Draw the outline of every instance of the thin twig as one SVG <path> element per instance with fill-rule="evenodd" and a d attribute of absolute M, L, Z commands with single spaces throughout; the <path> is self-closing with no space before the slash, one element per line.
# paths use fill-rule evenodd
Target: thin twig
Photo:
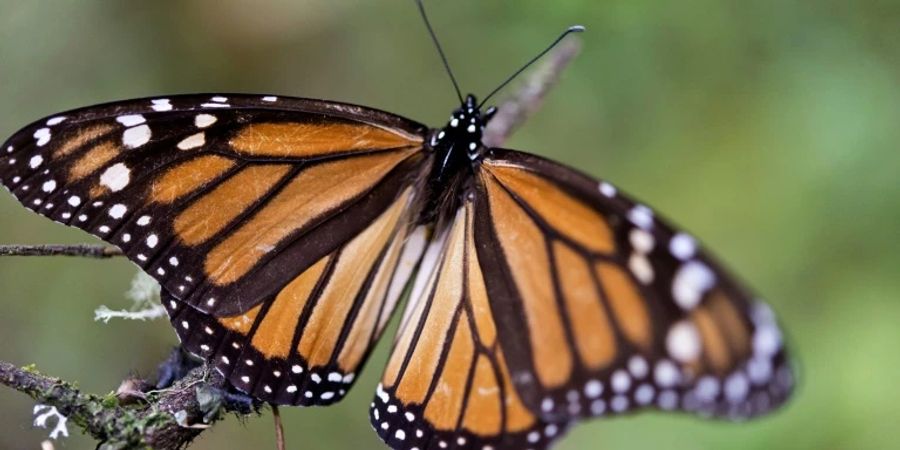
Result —
<path fill-rule="evenodd" d="M 274 420 L 276 443 L 276 450 L 286 450 L 285 438 L 284 433 L 282 421 L 279 408 L 276 404 L 271 404 L 272 411 Z"/>
<path fill-rule="evenodd" d="M 122 251 L 118 248 L 106 245 L 86 244 L 76 244 L 72 245 L 56 244 L 34 245 L 25 245 L 14 244 L 10 245 L 0 245 L 0 256 L 70 256 L 96 258 L 109 258 L 123 255 Z"/>
<path fill-rule="evenodd" d="M 68 418 L 68 424 L 74 424 L 106 446 L 101 448 L 131 448 L 178 449 L 183 448 L 214 422 L 221 418 L 221 411 L 232 411 L 224 395 L 225 379 L 217 372 L 202 366 L 194 369 L 169 388 L 147 393 L 149 402 L 126 405 L 118 401 L 115 395 L 101 396 L 82 393 L 70 383 L 38 373 L 32 368 L 22 368 L 0 360 L 0 383 L 27 394 L 40 404 L 56 407 L 61 414 Z"/>
<path fill-rule="evenodd" d="M 580 51 L 582 45 L 579 37 L 575 35 L 570 35 L 547 55 L 544 62 L 530 74 L 524 83 L 498 107 L 497 115 L 488 123 L 482 140 L 487 147 L 499 147 L 528 119 L 540 109 L 547 94 L 555 86 L 563 72 Z"/>

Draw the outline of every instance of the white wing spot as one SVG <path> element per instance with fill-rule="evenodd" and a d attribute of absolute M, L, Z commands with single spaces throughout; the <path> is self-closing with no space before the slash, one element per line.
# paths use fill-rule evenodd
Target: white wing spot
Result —
<path fill-rule="evenodd" d="M 123 144 L 128 148 L 136 148 L 141 146 L 150 141 L 152 134 L 150 127 L 145 124 L 126 129 L 123 133 L 122 140 Z"/>
<path fill-rule="evenodd" d="M 108 187 L 111 191 L 116 192 L 125 188 L 130 183 L 130 170 L 124 163 L 118 163 L 105 170 L 100 179 L 100 184 Z"/>
<path fill-rule="evenodd" d="M 137 114 L 134 115 L 125 115 L 117 117 L 116 121 L 123 125 L 127 127 L 132 127 L 147 122 L 143 115 Z"/>
<path fill-rule="evenodd" d="M 646 255 L 641 253 L 633 253 L 630 257 L 628 263 L 629 268 L 634 274 L 636 278 L 644 284 L 648 284 L 652 282 L 654 278 L 654 271 Z"/>
<path fill-rule="evenodd" d="M 184 139 L 176 145 L 180 150 L 187 150 L 199 147 L 205 144 L 205 133 L 201 132 L 192 135 Z"/>
<path fill-rule="evenodd" d="M 151 108 L 155 111 L 163 112 L 164 111 L 170 111 L 174 108 L 170 103 L 170 99 L 155 99 L 151 101 Z"/>
<path fill-rule="evenodd" d="M 603 386 L 601 382 L 597 380 L 591 380 L 585 384 L 584 390 L 585 394 L 588 398 L 597 398 L 602 394 L 603 390 Z"/>
<path fill-rule="evenodd" d="M 67 119 L 65 116 L 59 116 L 50 119 L 45 123 L 49 126 L 53 126 L 57 125 L 61 123 Z"/>
<path fill-rule="evenodd" d="M 635 355 L 629 360 L 628 365 L 629 370 L 634 377 L 639 379 L 643 378 L 648 374 L 649 368 L 647 361 L 641 356 Z"/>
<path fill-rule="evenodd" d="M 655 382 L 662 387 L 672 387 L 678 382 L 679 376 L 678 370 L 672 362 L 668 360 L 661 360 L 656 365 L 654 372 Z"/>
<path fill-rule="evenodd" d="M 635 250 L 641 253 L 650 253 L 655 246 L 655 240 L 652 234 L 640 228 L 633 228 L 629 234 L 629 239 L 632 246 Z"/>
<path fill-rule="evenodd" d="M 43 162 L 43 157 L 40 155 L 36 155 L 31 158 L 29 162 L 29 166 L 33 169 L 35 169 L 40 166 Z"/>
<path fill-rule="evenodd" d="M 640 228 L 648 229 L 652 227 L 653 221 L 653 213 L 649 208 L 643 205 L 635 205 L 628 213 L 629 220 Z"/>
<path fill-rule="evenodd" d="M 120 219 L 124 216 L 127 211 L 127 207 L 123 204 L 115 204 L 110 208 L 108 213 L 110 217 L 116 219 Z"/>
<path fill-rule="evenodd" d="M 646 405 L 652 402 L 655 392 L 652 386 L 648 384 L 643 384 L 639 386 L 635 392 L 635 399 L 638 404 L 642 405 Z"/>
<path fill-rule="evenodd" d="M 693 257 L 696 251 L 696 241 L 690 236 L 683 233 L 677 233 L 670 241 L 669 246 L 669 250 L 671 254 L 680 260 L 684 261 Z"/>
<path fill-rule="evenodd" d="M 553 410 L 554 404 L 553 400 L 550 398 L 546 398 L 541 402 L 541 407 L 542 411 L 547 412 L 551 412 L 549 411 Z"/>
<path fill-rule="evenodd" d="M 682 321 L 673 325 L 668 332 L 666 339 L 666 344 L 667 350 L 672 357 L 681 362 L 691 362 L 695 360 L 699 357 L 701 349 L 701 342 L 698 330 L 693 324 L 687 321 Z"/>
<path fill-rule="evenodd" d="M 139 226 L 145 226 L 149 224 L 150 222 L 150 216 L 144 215 L 139 218 L 135 223 Z"/>
<path fill-rule="evenodd" d="M 611 381 L 611 385 L 614 391 L 619 392 L 625 392 L 630 388 L 631 384 L 631 378 L 626 371 L 620 369 L 614 372 Z"/>
<path fill-rule="evenodd" d="M 33 136 L 36 140 L 37 146 L 41 147 L 47 144 L 51 139 L 51 132 L 49 128 L 42 128 L 34 132 Z"/>
<path fill-rule="evenodd" d="M 50 180 L 43 183 L 42 188 L 43 191 L 49 193 L 53 192 L 56 188 L 57 184 L 55 180 Z"/>
<path fill-rule="evenodd" d="M 198 114 L 195 118 L 194 123 L 197 128 L 205 128 L 210 126 L 216 122 L 217 118 L 210 114 Z"/>
<path fill-rule="evenodd" d="M 262 101 L 269 102 L 274 102 L 278 100 L 279 99 L 275 96 L 264 96 L 266 97 L 262 97 Z"/>
<path fill-rule="evenodd" d="M 605 197 L 611 198 L 615 196 L 618 190 L 612 185 L 606 182 L 601 182 L 599 186 L 599 190 Z"/>
<path fill-rule="evenodd" d="M 695 261 L 691 261 L 681 266 L 675 274 L 672 284 L 672 290 L 673 298 L 680 307 L 686 310 L 691 310 L 699 304 L 703 296 L 715 283 L 715 276 L 711 269 L 701 262 Z"/>

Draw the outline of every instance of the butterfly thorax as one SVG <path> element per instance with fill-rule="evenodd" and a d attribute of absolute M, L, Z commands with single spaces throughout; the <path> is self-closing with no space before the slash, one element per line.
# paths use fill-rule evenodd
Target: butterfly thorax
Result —
<path fill-rule="evenodd" d="M 429 147 L 434 153 L 431 171 L 428 178 L 429 190 L 429 204 L 425 211 L 434 211 L 439 214 L 444 211 L 452 211 L 472 178 L 475 169 L 481 162 L 485 148 L 482 140 L 484 128 L 495 112 L 495 108 L 491 108 L 484 113 L 480 109 L 474 96 L 469 94 L 464 103 L 452 113 L 449 121 L 443 128 L 433 131 L 428 140 Z"/>

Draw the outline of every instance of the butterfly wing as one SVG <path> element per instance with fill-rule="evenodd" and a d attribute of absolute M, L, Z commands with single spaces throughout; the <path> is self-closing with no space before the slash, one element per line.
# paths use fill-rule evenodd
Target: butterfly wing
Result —
<path fill-rule="evenodd" d="M 764 413 L 780 405 L 790 393 L 792 378 L 778 327 L 768 307 L 751 296 L 685 234 L 676 231 L 647 208 L 624 197 L 611 186 L 550 161 L 514 151 L 495 149 L 484 162 L 454 222 L 432 242 L 422 261 L 388 366 L 370 409 L 371 422 L 383 440 L 395 449 L 455 448 L 544 449 L 577 418 L 618 414 L 649 407 L 742 419 Z"/>
<path fill-rule="evenodd" d="M 498 333 L 515 386 L 529 408 L 548 421 L 567 421 L 582 416 L 601 416 L 649 406 L 738 419 L 765 413 L 787 400 L 793 382 L 780 331 L 770 309 L 750 293 L 699 247 L 692 237 L 673 228 L 644 205 L 631 201 L 610 185 L 543 158 L 509 150 L 494 149 L 483 163 L 478 185 L 475 236 L 493 314 L 498 318 Z"/>
<path fill-rule="evenodd" d="M 324 379 L 351 380 L 394 302 L 387 294 L 404 244 L 412 231 L 426 156 L 421 150 L 424 127 L 393 115 L 355 106 L 314 100 L 217 94 L 128 101 L 77 110 L 37 122 L 14 135 L 0 150 L 0 181 L 27 207 L 54 220 L 83 229 L 123 249 L 127 256 L 159 281 L 168 293 L 167 307 L 176 309 L 180 336 L 187 338 L 189 349 L 214 359 L 238 387 L 273 401 L 304 404 L 331 403 L 333 386 L 311 389 L 313 397 L 274 392 L 275 373 L 293 375 L 284 387 Z M 230 368 L 240 361 L 242 372 Z"/>
<path fill-rule="evenodd" d="M 370 409 L 371 423 L 382 439 L 394 449 L 482 448 L 505 449 L 543 448 L 565 432 L 565 424 L 548 423 L 526 407 L 516 389 L 507 366 L 508 350 L 498 337 L 500 319 L 493 314 L 485 286 L 494 281 L 486 278 L 476 245 L 477 215 L 474 202 L 468 201 L 456 214 L 448 228 L 431 243 L 423 259 L 383 378 Z"/>

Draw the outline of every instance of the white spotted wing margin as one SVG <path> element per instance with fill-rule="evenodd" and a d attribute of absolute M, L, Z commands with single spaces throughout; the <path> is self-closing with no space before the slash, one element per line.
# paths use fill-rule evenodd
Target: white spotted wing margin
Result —
<path fill-rule="evenodd" d="M 510 150 L 491 149 L 483 165 L 475 203 L 475 236 L 493 316 L 500 317 L 497 330 L 500 346 L 518 349 L 504 353 L 516 389 L 527 406 L 544 420 L 560 423 L 592 416 L 610 416 L 647 408 L 693 412 L 702 416 L 741 420 L 765 414 L 779 407 L 790 397 L 794 379 L 780 329 L 770 308 L 751 294 L 689 235 L 676 230 L 648 207 L 625 196 L 616 187 L 544 158 Z M 566 227 L 575 222 L 593 230 L 585 216 L 602 220 L 609 235 L 606 241 Z M 545 275 L 534 261 L 548 261 L 546 297 L 524 294 L 522 287 Z M 517 248 L 526 244 L 527 236 L 538 236 L 531 251 L 515 262 Z M 597 316 L 606 320 L 594 322 L 587 306 L 585 302 L 599 302 Z M 521 232 L 514 242 L 501 234 L 522 230 L 526 221 L 533 234 Z M 546 331 L 554 322 L 543 317 L 558 319 L 559 334 Z M 586 281 L 582 288 L 576 286 L 583 271 Z M 517 211 L 515 219 L 501 217 L 513 210 Z M 608 332 L 609 341 L 600 340 L 601 332 Z M 533 338 L 540 332 L 543 345 Z M 533 311 L 546 311 L 542 318 Z M 573 219 L 563 224 L 560 217 Z"/>

